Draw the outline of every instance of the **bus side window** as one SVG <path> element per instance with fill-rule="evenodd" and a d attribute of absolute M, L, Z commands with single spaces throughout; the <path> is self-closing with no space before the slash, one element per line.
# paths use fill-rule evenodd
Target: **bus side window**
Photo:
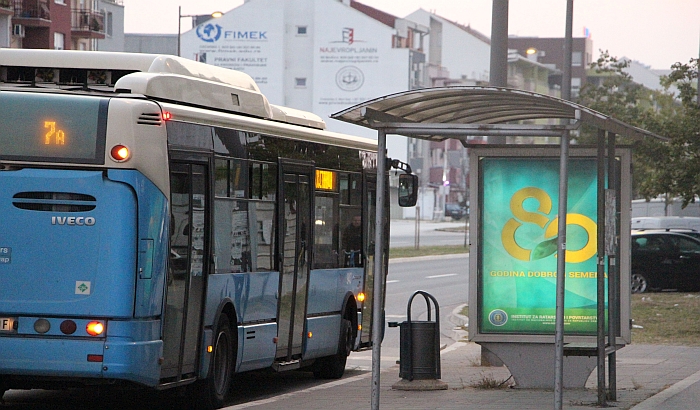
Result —
<path fill-rule="evenodd" d="M 255 199 L 270 200 L 274 201 L 276 197 L 277 183 L 277 164 L 260 163 L 250 162 L 249 171 L 250 198 Z"/>
<path fill-rule="evenodd" d="M 245 272 L 251 270 L 250 261 L 250 246 L 248 226 L 248 205 L 247 201 L 234 200 L 226 198 L 215 198 L 215 239 L 216 273 Z"/>
<path fill-rule="evenodd" d="M 362 201 L 361 180 L 362 175 L 358 174 L 339 173 L 339 184 L 341 200 L 341 204 L 348 205 L 353 205 L 360 206 Z"/>
<path fill-rule="evenodd" d="M 340 205 L 340 247 L 341 265 L 344 267 L 358 267 L 363 265 L 362 250 L 362 213 L 361 209 L 362 201 L 362 185 L 361 183 L 362 175 L 358 173 L 339 173 Z"/>
<path fill-rule="evenodd" d="M 338 246 L 337 227 L 338 227 L 337 212 L 338 207 L 337 200 L 337 195 L 317 195 L 315 199 L 314 243 L 314 269 L 328 269 L 340 267 L 340 256 L 337 250 Z"/>
<path fill-rule="evenodd" d="M 361 209 L 345 208 L 341 210 L 341 218 L 343 229 L 341 235 L 341 252 L 344 267 L 359 267 L 363 265 L 362 250 L 362 224 Z"/>

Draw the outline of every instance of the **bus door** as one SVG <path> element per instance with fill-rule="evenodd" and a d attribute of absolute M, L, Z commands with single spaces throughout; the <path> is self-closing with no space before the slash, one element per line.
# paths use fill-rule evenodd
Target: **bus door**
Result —
<path fill-rule="evenodd" d="M 363 241 L 365 247 L 364 254 L 367 258 L 364 262 L 364 284 L 365 302 L 361 305 L 362 316 L 360 340 L 360 346 L 369 346 L 371 342 L 373 311 L 374 290 L 375 238 L 376 227 L 375 223 L 376 219 L 376 175 L 369 173 L 364 173 L 363 196 L 363 215 L 362 219 L 365 225 L 363 231 L 366 235 Z M 385 231 L 385 236 L 389 234 Z"/>
<path fill-rule="evenodd" d="M 167 291 L 163 330 L 163 354 L 164 360 L 161 370 L 161 381 L 165 383 L 174 382 L 195 377 L 199 347 L 200 333 L 205 286 L 204 278 L 208 271 L 209 237 L 208 211 L 209 203 L 209 161 L 206 156 L 198 160 L 170 160 L 171 208 L 169 270 L 167 280 Z"/>
<path fill-rule="evenodd" d="M 305 321 L 307 305 L 312 237 L 313 182 L 314 170 L 313 165 L 309 163 L 289 162 L 281 161 L 280 166 L 281 179 L 279 201 L 279 264 L 280 276 L 278 310 L 278 336 L 275 368 L 278 370 L 298 368 L 306 337 Z"/>

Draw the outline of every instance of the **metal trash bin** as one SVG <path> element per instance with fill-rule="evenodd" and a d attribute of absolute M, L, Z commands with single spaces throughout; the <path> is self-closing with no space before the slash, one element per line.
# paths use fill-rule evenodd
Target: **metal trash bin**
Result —
<path fill-rule="evenodd" d="M 393 322 L 389 323 L 390 327 L 400 327 L 400 363 L 399 376 L 403 379 L 411 381 L 418 380 L 441 379 L 440 352 L 439 305 L 434 297 L 425 291 L 416 291 L 408 301 L 407 312 L 407 320 L 401 323 Z M 427 321 L 413 321 L 411 315 L 411 308 L 414 297 L 420 294 L 424 297 L 427 307 Z M 435 321 L 431 320 L 431 300 L 435 310 Z"/>

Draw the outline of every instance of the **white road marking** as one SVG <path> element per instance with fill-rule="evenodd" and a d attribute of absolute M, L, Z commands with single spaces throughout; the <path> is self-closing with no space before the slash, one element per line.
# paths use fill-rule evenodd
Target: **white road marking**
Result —
<path fill-rule="evenodd" d="M 363 374 L 315 386 L 310 388 L 289 393 L 277 396 L 272 398 L 259 400 L 255 401 L 232 406 L 226 407 L 220 410 L 235 410 L 244 409 L 261 405 L 274 403 L 283 400 L 288 399 L 296 395 L 314 391 L 327 389 L 333 387 L 353 382 L 367 378 L 373 374 L 369 372 Z"/>
<path fill-rule="evenodd" d="M 457 276 L 457 274 L 456 273 L 453 273 L 449 274 L 445 274 L 437 275 L 427 276 L 426 279 L 440 278 L 444 277 Z"/>

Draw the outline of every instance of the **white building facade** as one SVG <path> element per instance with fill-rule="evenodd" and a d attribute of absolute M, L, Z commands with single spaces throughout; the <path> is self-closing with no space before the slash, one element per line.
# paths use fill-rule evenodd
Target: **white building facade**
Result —
<path fill-rule="evenodd" d="M 406 20 L 397 18 L 350 0 L 248 0 L 242 5 L 227 12 L 220 18 L 210 20 L 183 34 L 181 38 L 181 56 L 244 72 L 252 76 L 270 102 L 313 112 L 326 120 L 328 129 L 376 139 L 376 131 L 327 119 L 330 114 L 359 103 L 389 94 L 423 87 L 425 56 L 420 47 L 428 29 Z M 404 137 L 393 136 L 388 138 L 389 157 L 406 160 L 406 143 Z"/>
<path fill-rule="evenodd" d="M 97 50 L 106 51 L 121 52 L 125 50 L 124 15 L 124 6 L 122 0 L 99 0 L 99 9 L 104 15 L 104 29 L 105 39 L 97 39 Z"/>
<path fill-rule="evenodd" d="M 438 86 L 456 84 L 467 85 L 488 84 L 490 65 L 490 39 L 482 34 L 472 29 L 425 10 L 420 9 L 408 15 L 406 19 L 428 27 L 430 34 L 425 46 L 425 51 L 428 56 L 427 82 L 432 86 Z"/>
<path fill-rule="evenodd" d="M 10 47 L 11 43 L 11 38 L 13 26 L 12 25 L 12 21 L 13 9 L 12 5 L 11 0 L 0 0 L 0 47 Z"/>

